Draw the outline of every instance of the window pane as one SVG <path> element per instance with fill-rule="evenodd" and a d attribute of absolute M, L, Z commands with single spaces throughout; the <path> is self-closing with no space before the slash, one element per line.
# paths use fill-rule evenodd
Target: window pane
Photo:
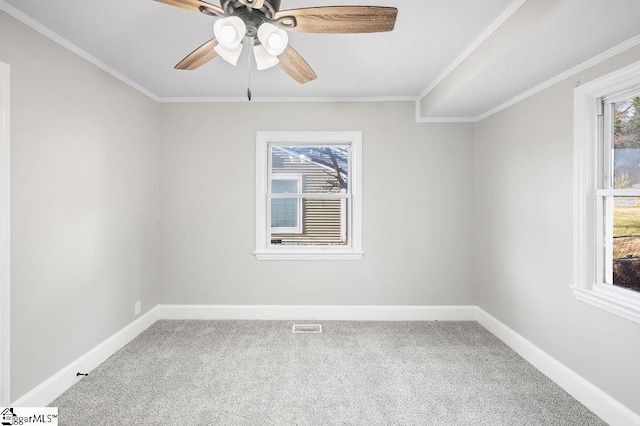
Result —
<path fill-rule="evenodd" d="M 272 193 L 298 193 L 298 179 L 272 179 Z"/>
<path fill-rule="evenodd" d="M 348 192 L 349 146 L 320 146 L 316 147 L 310 146 L 271 146 L 271 168 L 272 178 L 277 179 L 278 175 L 297 174 L 302 175 L 302 188 L 301 192 L 306 193 Z M 298 192 L 296 191 L 276 191 L 276 187 L 272 186 L 272 192 Z"/>
<path fill-rule="evenodd" d="M 348 199 L 316 199 L 294 198 L 292 199 L 272 199 L 272 225 L 273 223 L 273 211 L 276 207 L 273 203 L 283 201 L 287 201 L 297 205 L 302 205 L 303 212 L 302 217 L 303 224 L 301 232 L 297 234 L 279 231 L 276 227 L 271 229 L 270 240 L 273 245 L 347 245 L 348 203 Z"/>
<path fill-rule="evenodd" d="M 614 149 L 613 160 L 614 176 L 613 187 L 617 189 L 628 188 L 640 188 L 640 97 L 635 97 L 614 103 Z"/>
<path fill-rule="evenodd" d="M 639 197 L 614 197 L 613 216 L 613 280 L 612 284 L 638 291 L 640 291 L 640 202 Z"/>
<path fill-rule="evenodd" d="M 271 227 L 288 228 L 298 228 L 298 199 L 271 199 Z"/>

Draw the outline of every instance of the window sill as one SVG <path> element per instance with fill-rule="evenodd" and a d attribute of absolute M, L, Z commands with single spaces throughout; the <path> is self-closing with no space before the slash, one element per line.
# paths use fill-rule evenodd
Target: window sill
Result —
<path fill-rule="evenodd" d="M 257 260 L 361 260 L 364 253 L 362 251 L 358 251 L 347 249 L 343 250 L 331 249 L 333 250 L 321 249 L 274 249 L 270 250 L 265 250 L 255 251 L 254 254 Z"/>
<path fill-rule="evenodd" d="M 578 300 L 640 324 L 640 294 L 633 291 L 604 284 L 594 284 L 591 289 L 576 286 L 572 286 L 575 295 Z"/>

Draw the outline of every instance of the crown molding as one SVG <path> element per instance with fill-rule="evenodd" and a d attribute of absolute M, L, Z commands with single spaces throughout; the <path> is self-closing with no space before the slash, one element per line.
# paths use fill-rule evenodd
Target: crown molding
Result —
<path fill-rule="evenodd" d="M 416 101 L 416 122 L 429 123 L 458 122 L 478 122 L 508 108 L 569 78 L 579 73 L 597 65 L 640 44 L 640 34 L 639 34 L 575 66 L 512 98 L 494 107 L 475 117 L 421 117 L 421 110 L 420 97 Z"/>
<path fill-rule="evenodd" d="M 136 90 L 155 101 L 159 101 L 158 97 L 150 91 L 127 77 L 113 68 L 98 59 L 61 36 L 2 0 L 0 0 L 0 9 L 16 19 L 77 55 Z"/>
<path fill-rule="evenodd" d="M 250 103 L 338 103 L 361 102 L 414 102 L 416 98 L 413 96 L 388 96 L 386 97 L 264 97 L 253 98 L 249 102 L 246 97 L 174 97 L 158 98 L 159 103 Z"/>
<path fill-rule="evenodd" d="M 515 0 L 461 53 L 418 97 L 418 101 L 423 98 L 436 87 L 456 68 L 487 39 L 508 19 L 527 1 L 525 0 Z"/>
<path fill-rule="evenodd" d="M 475 117 L 421 117 L 420 100 L 430 92 L 512 15 L 524 4 L 526 0 L 515 0 L 506 10 L 487 27 L 429 87 L 417 97 L 413 96 L 346 97 L 275 97 L 253 98 L 251 102 L 262 103 L 327 103 L 372 102 L 416 102 L 416 123 L 461 123 L 478 122 L 526 99 L 578 73 L 596 65 L 612 57 L 636 46 L 640 45 L 640 34 L 629 39 L 564 72 L 494 107 Z M 249 102 L 245 97 L 160 97 L 85 51 L 4 1 L 0 0 L 0 9 L 21 22 L 136 90 L 153 100 L 160 103 L 236 103 Z"/>
<path fill-rule="evenodd" d="M 640 45 L 640 34 L 631 38 L 599 54 L 564 72 L 559 74 L 544 82 L 497 106 L 475 117 L 476 122 L 480 121 L 522 101 L 564 80 L 590 68 L 632 48 Z"/>
<path fill-rule="evenodd" d="M 417 123 L 475 123 L 476 119 L 473 117 L 421 117 L 416 120 Z"/>

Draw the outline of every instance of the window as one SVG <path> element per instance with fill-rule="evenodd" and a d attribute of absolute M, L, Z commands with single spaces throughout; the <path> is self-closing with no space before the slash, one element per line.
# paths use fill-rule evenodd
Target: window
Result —
<path fill-rule="evenodd" d="M 574 89 L 575 204 L 574 209 L 575 222 L 574 245 L 574 291 L 578 299 L 634 321 L 640 323 L 640 62 Z"/>
<path fill-rule="evenodd" d="M 256 258 L 262 259 L 360 259 L 362 255 L 361 234 L 361 132 L 258 132 L 256 140 Z"/>
<path fill-rule="evenodd" d="M 640 292 L 640 208 L 638 201 L 640 194 L 640 88 L 632 92 L 599 100 L 601 104 L 598 109 L 603 119 L 600 156 L 598 164 L 599 172 L 598 184 L 596 192 L 597 236 L 603 239 L 597 242 L 596 251 L 596 281 Z"/>
<path fill-rule="evenodd" d="M 272 235 L 277 234 L 302 234 L 302 198 L 271 198 L 271 218 L 270 223 Z M 272 174 L 271 181 L 271 193 L 294 194 L 302 193 L 302 175 L 283 174 Z"/>

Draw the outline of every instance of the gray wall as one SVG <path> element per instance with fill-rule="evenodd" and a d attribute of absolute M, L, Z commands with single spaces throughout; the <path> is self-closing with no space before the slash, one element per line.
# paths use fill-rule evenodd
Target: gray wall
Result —
<path fill-rule="evenodd" d="M 640 325 L 577 301 L 569 287 L 572 283 L 573 169 L 573 90 L 579 81 L 585 82 L 640 59 L 640 49 L 636 48 L 558 84 L 508 109 L 477 123 L 477 159 L 478 239 L 477 300 L 480 307 L 634 411 L 640 414 Z"/>
<path fill-rule="evenodd" d="M 0 60 L 11 65 L 11 213 L 12 217 L 11 272 L 11 399 L 15 400 L 134 320 L 134 302 L 141 299 L 144 312 L 158 303 L 158 104 L 0 11 Z"/>
<path fill-rule="evenodd" d="M 160 109 L 161 213 L 161 304 L 190 304 L 461 305 L 475 304 L 474 291 L 475 259 L 474 124 L 416 124 L 413 102 L 392 103 L 278 104 L 162 104 Z M 254 258 L 255 172 L 255 135 L 259 131 L 311 130 L 363 130 L 363 241 L 365 254 L 362 261 L 259 261 Z"/>
<path fill-rule="evenodd" d="M 638 413 L 640 385 L 640 326 L 576 301 L 568 286 L 572 281 L 572 91 L 578 80 L 586 81 L 640 58 L 638 48 L 570 79 L 475 125 L 469 124 L 415 124 L 413 103 L 261 104 L 157 104 L 0 11 L 0 60 L 12 66 L 12 121 L 12 400 L 16 399 L 133 320 L 133 302 L 141 299 L 144 312 L 158 303 L 185 304 L 358 304 L 459 305 L 476 304 Z M 364 257 L 363 261 L 325 262 L 256 261 L 254 255 L 255 132 L 259 130 L 362 130 L 364 165 Z M 161 170 L 162 197 L 158 198 L 158 163 Z M 158 202 L 163 222 L 158 233 Z"/>

